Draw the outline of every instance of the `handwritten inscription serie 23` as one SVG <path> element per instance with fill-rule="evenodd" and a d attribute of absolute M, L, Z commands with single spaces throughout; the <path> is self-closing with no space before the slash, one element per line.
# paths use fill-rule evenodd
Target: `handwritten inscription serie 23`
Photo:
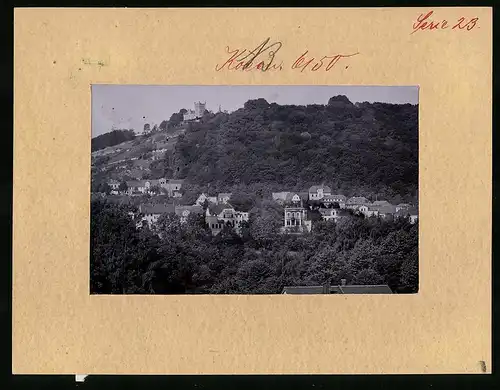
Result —
<path fill-rule="evenodd" d="M 453 22 L 449 22 L 445 19 L 439 19 L 435 18 L 433 11 L 430 11 L 426 14 L 420 14 L 417 18 L 413 25 L 413 31 L 409 34 L 412 34 L 418 31 L 433 30 L 443 30 L 447 29 L 454 30 L 462 30 L 469 31 L 475 28 L 479 28 L 478 25 L 478 17 L 471 18 L 461 17 L 457 20 Z"/>

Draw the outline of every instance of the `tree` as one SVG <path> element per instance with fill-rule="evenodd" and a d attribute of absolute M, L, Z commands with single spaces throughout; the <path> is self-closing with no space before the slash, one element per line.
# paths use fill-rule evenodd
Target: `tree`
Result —
<path fill-rule="evenodd" d="M 111 130 L 113 131 L 103 134 L 96 137 L 92 138 L 91 143 L 91 151 L 93 152 L 107 147 L 116 145 L 124 142 L 134 140 L 136 136 L 134 130 Z"/>
<path fill-rule="evenodd" d="M 146 134 L 150 132 L 151 128 L 150 129 L 150 125 L 151 124 L 147 123 L 145 125 L 144 123 L 143 133 Z"/>
<path fill-rule="evenodd" d="M 126 192 L 128 189 L 128 187 L 125 181 L 122 181 L 119 186 L 119 191 L 124 192 Z"/>
<path fill-rule="evenodd" d="M 101 183 L 100 187 L 99 188 L 99 192 L 104 193 L 108 195 L 109 195 L 111 191 L 111 187 L 106 183 Z"/>
<path fill-rule="evenodd" d="M 150 187 L 150 192 L 152 192 L 154 194 L 160 194 L 162 189 L 159 185 L 154 185 Z"/>
<path fill-rule="evenodd" d="M 159 128 L 161 131 L 165 131 L 167 128 L 168 122 L 165 120 L 164 120 L 160 123 Z"/>
<path fill-rule="evenodd" d="M 417 293 L 419 285 L 419 276 L 418 253 L 418 248 L 415 248 L 405 261 L 403 262 L 401 270 L 401 287 L 411 293 Z"/>

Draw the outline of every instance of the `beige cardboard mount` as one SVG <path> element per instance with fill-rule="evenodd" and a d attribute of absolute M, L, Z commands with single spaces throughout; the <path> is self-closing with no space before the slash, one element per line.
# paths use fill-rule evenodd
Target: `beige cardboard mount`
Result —
<path fill-rule="evenodd" d="M 491 294 L 492 12 L 490 8 L 260 9 L 36 9 L 15 9 L 15 92 L 13 267 L 13 373 L 117 374 L 416 373 L 491 373 Z M 91 83 L 184 85 L 281 84 L 348 85 L 419 85 L 419 125 L 420 291 L 417 295 L 327 296 L 89 296 L 89 214 L 91 106 Z M 276 56 L 284 64 L 280 71 L 215 71 L 229 56 L 227 50 L 255 48 L 268 37 L 283 44 Z M 292 69 L 292 65 L 303 52 L 312 57 L 360 53 L 339 62 L 329 70 Z M 412 31 L 418 17 L 431 11 L 433 21 L 447 20 L 449 27 Z M 477 17 L 474 28 L 451 28 L 463 17 L 461 26 Z"/>

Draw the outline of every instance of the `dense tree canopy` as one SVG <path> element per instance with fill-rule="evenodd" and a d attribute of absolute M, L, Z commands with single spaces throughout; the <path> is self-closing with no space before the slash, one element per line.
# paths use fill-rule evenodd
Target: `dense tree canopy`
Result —
<path fill-rule="evenodd" d="M 175 158 L 168 162 L 168 167 L 180 178 L 185 178 L 193 184 L 203 185 L 210 182 L 214 190 L 225 191 L 237 185 L 250 186 L 256 184 L 263 185 L 267 196 L 273 190 L 303 190 L 312 185 L 324 182 L 329 184 L 333 190 L 349 195 L 362 194 L 368 197 L 377 196 L 396 202 L 415 201 L 418 185 L 418 106 L 407 104 L 363 103 L 354 105 L 344 96 L 331 97 L 328 105 L 286 106 L 269 103 L 262 99 L 248 101 L 243 108 L 229 114 L 219 113 L 206 116 L 198 123 L 189 124 L 185 136 L 179 138 L 175 152 Z"/>
<path fill-rule="evenodd" d="M 136 230 L 134 223 L 128 214 L 135 207 L 94 200 L 91 206 L 91 293 L 132 294 L 136 293 L 179 294 L 227 293 L 244 294 L 277 294 L 287 285 L 301 285 L 340 284 L 342 279 L 346 279 L 348 284 L 370 284 L 387 283 L 394 291 L 415 293 L 418 289 L 418 224 L 413 225 L 406 221 L 388 222 L 375 218 L 352 217 L 338 223 L 321 221 L 314 224 L 312 232 L 304 235 L 277 235 L 282 216 L 280 208 L 268 201 L 257 202 L 251 212 L 250 222 L 244 226 L 241 236 L 236 235 L 232 229 L 226 227 L 218 236 L 212 236 L 205 225 L 203 215 L 190 215 L 187 223 L 181 224 L 178 216 L 170 213 L 160 218 L 157 230 L 151 231 L 146 227 Z"/>
<path fill-rule="evenodd" d="M 107 147 L 116 145 L 128 141 L 135 139 L 135 132 L 132 130 L 114 130 L 110 132 L 100 135 L 96 137 L 91 139 L 91 151 L 96 151 Z"/>

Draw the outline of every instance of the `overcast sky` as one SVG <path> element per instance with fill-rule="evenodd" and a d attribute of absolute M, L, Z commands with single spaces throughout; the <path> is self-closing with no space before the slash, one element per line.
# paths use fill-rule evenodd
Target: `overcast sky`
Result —
<path fill-rule="evenodd" d="M 160 86 L 138 85 L 111 85 L 97 84 L 92 86 L 92 137 L 111 131 L 113 127 L 120 129 L 133 129 L 137 132 L 142 132 L 144 124 L 148 122 L 152 126 L 170 118 L 171 114 L 183 108 L 194 109 L 194 101 L 206 102 L 207 109 L 216 112 L 220 105 L 222 110 L 233 111 L 242 107 L 248 99 L 264 98 L 270 103 L 303 105 L 314 104 L 327 104 L 330 97 L 338 95 L 345 95 L 353 102 L 365 102 L 409 103 L 418 104 L 418 86 L 399 86 L 395 87 L 379 86 L 238 86 Z"/>

